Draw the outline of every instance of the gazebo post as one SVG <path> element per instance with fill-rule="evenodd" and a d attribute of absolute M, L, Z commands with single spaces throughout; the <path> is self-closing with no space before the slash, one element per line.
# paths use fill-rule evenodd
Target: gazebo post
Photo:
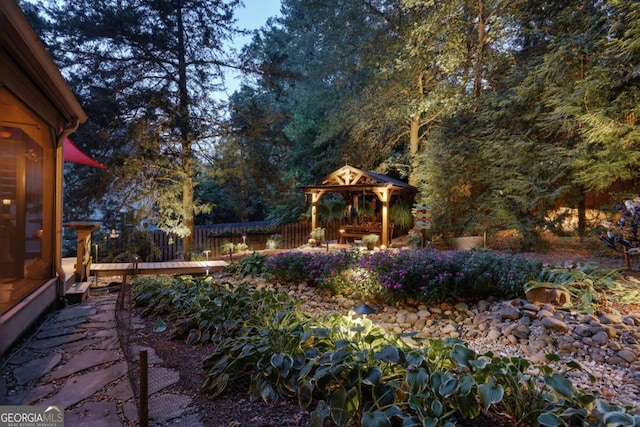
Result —
<path fill-rule="evenodd" d="M 319 190 L 321 191 L 312 192 L 312 201 L 311 224 L 311 230 L 314 230 L 318 225 L 318 204 L 322 196 L 324 195 L 325 191 Z"/>
<path fill-rule="evenodd" d="M 374 192 L 382 204 L 382 226 L 381 245 L 388 247 L 390 242 L 389 241 L 389 211 L 391 190 L 387 187 L 379 187 L 374 189 Z"/>

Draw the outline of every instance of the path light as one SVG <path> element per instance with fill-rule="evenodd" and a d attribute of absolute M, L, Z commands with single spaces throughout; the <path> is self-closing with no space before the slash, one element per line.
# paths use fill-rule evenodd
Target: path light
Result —
<path fill-rule="evenodd" d="M 363 315 L 374 314 L 378 312 L 379 311 L 375 308 L 365 303 L 362 303 L 362 304 L 355 308 L 354 311 L 355 313 Z"/>
<path fill-rule="evenodd" d="M 203 253 L 205 254 L 207 262 L 209 259 L 209 255 L 211 251 L 212 250 L 204 250 Z"/>

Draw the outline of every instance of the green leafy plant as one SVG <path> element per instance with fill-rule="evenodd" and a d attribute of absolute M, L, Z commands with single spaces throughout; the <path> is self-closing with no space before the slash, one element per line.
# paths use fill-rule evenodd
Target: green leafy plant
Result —
<path fill-rule="evenodd" d="M 238 261 L 231 264 L 228 268 L 237 276 L 241 278 L 259 276 L 266 272 L 265 262 L 267 258 L 266 256 L 257 252 L 253 252 L 252 255 L 245 257 Z"/>
<path fill-rule="evenodd" d="M 412 207 L 411 203 L 407 201 L 403 201 L 392 204 L 389 210 L 389 216 L 390 220 L 398 229 L 405 230 L 410 229 L 413 225 L 415 219 L 412 212 Z"/>
<path fill-rule="evenodd" d="M 368 248 L 373 248 L 374 245 L 378 243 L 379 239 L 379 235 L 375 234 L 367 234 L 362 237 L 362 243 Z"/>
<path fill-rule="evenodd" d="M 310 232 L 310 238 L 316 240 L 314 241 L 320 242 L 324 241 L 325 237 L 325 229 L 321 227 L 317 227 Z"/>
<path fill-rule="evenodd" d="M 244 284 L 233 286 L 227 283 L 214 283 L 210 277 L 194 278 L 190 276 L 180 276 L 175 278 L 158 277 L 138 278 L 133 282 L 134 304 L 144 307 L 143 316 L 161 316 L 171 332 L 170 337 L 184 339 L 190 343 L 219 341 L 233 335 L 246 326 L 247 319 L 256 317 L 265 321 L 279 313 L 282 306 L 295 308 L 297 304 L 285 294 L 277 294 L 264 290 L 255 290 Z"/>
<path fill-rule="evenodd" d="M 274 402 L 283 398 L 296 398 L 301 407 L 306 409 L 316 402 L 310 418 L 311 427 L 321 427 L 327 419 L 340 426 L 361 425 L 389 426 L 397 422 L 407 426 L 454 426 L 460 420 L 468 420 L 483 416 L 496 424 L 560 426 L 603 424 L 637 426 L 639 417 L 630 413 L 630 408 L 618 408 L 597 400 L 596 396 L 577 390 L 566 377 L 569 372 L 583 369 L 575 362 L 564 362 L 557 355 L 546 356 L 555 366 L 533 365 L 525 359 L 498 357 L 491 353 L 479 354 L 468 348 L 459 339 L 427 340 L 413 346 L 364 317 L 334 313 L 315 318 L 301 311 L 296 303 L 285 294 L 255 290 L 243 285 L 236 287 L 211 282 L 210 278 L 183 278 L 137 278 L 134 284 L 135 304 L 146 305 L 145 315 L 157 314 L 156 330 L 172 329 L 174 336 L 195 344 L 215 340 L 218 344 L 203 364 L 207 377 L 201 389 L 213 396 L 223 393 L 230 384 L 249 380 L 250 399 Z"/>
<path fill-rule="evenodd" d="M 567 305 L 569 307 L 585 313 L 593 313 L 597 310 L 607 307 L 614 301 L 618 304 L 640 304 L 639 280 L 633 277 L 626 277 L 617 269 L 604 268 L 591 264 L 587 264 L 577 269 L 568 269 L 553 267 L 549 267 L 542 270 L 537 278 L 526 283 L 524 290 L 529 291 L 538 288 L 558 288 L 568 292 L 575 303 Z"/>
<path fill-rule="evenodd" d="M 421 247 L 423 243 L 423 237 L 422 230 L 416 229 L 412 229 L 408 231 L 407 245 L 408 243 L 409 248 L 413 249 L 417 249 Z"/>
<path fill-rule="evenodd" d="M 267 239 L 266 244 L 266 249 L 277 249 L 281 248 L 283 244 L 283 240 L 282 235 L 278 234 L 273 234 Z"/>
<path fill-rule="evenodd" d="M 234 243 L 230 242 L 224 242 L 221 246 L 221 254 L 223 254 L 223 255 L 231 253 L 236 252 L 236 247 Z"/>

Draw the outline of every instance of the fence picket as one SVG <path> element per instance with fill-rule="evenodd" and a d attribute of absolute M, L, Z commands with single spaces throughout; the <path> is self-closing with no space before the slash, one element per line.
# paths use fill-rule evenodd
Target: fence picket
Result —
<path fill-rule="evenodd" d="M 208 249 L 210 258 L 218 257 L 229 254 L 222 254 L 221 249 L 225 243 L 239 244 L 245 242 L 250 250 L 265 250 L 267 240 L 271 235 L 281 234 L 283 242 L 283 248 L 292 249 L 306 244 L 310 236 L 311 227 L 309 223 L 290 223 L 279 226 L 260 227 L 264 232 L 256 233 L 256 226 L 244 226 L 201 228 L 196 229 L 194 236 L 194 247 L 203 251 Z M 151 232 L 151 238 L 154 245 L 161 251 L 161 256 L 154 261 L 168 261 L 181 258 L 183 243 L 182 238 L 168 235 L 161 230 Z M 341 224 L 340 220 L 319 221 L 318 226 L 325 229 L 325 237 L 327 241 L 338 240 L 338 231 Z"/>

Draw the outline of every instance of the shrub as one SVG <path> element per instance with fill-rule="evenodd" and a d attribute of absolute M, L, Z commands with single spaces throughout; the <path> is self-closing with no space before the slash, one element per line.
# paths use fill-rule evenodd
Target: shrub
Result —
<path fill-rule="evenodd" d="M 466 251 L 456 253 L 456 262 L 460 270 L 456 291 L 458 297 L 481 298 L 492 296 L 507 298 L 523 297 L 525 284 L 539 275 L 542 270 L 542 262 L 521 256 L 507 255 L 485 250 Z"/>
<path fill-rule="evenodd" d="M 229 268 L 236 276 L 243 278 L 248 276 L 253 277 L 259 276 L 266 272 L 266 268 L 265 264 L 267 256 L 253 251 L 253 254 L 231 264 Z"/>
<path fill-rule="evenodd" d="M 301 283 L 310 279 L 310 273 L 306 267 L 314 257 L 311 253 L 293 252 L 284 252 L 268 258 L 266 262 L 266 267 L 268 271 L 272 276 L 275 281 L 282 283 Z"/>
<path fill-rule="evenodd" d="M 234 243 L 230 242 L 226 242 L 221 245 L 221 254 L 224 255 L 234 252 L 235 252 L 235 247 Z"/>
<path fill-rule="evenodd" d="M 363 295 L 376 296 L 380 294 L 379 282 L 371 280 L 371 274 L 359 267 L 358 261 L 361 254 L 357 251 L 344 251 L 325 254 L 312 254 L 300 252 L 285 252 L 269 258 L 266 262 L 266 270 L 277 282 L 300 283 L 305 282 L 310 285 L 325 288 L 335 293 L 343 293 L 349 291 L 358 292 Z"/>
<path fill-rule="evenodd" d="M 403 301 L 410 299 L 427 302 L 440 302 L 444 300 L 481 299 L 491 296 L 505 298 L 524 296 L 524 285 L 542 272 L 542 263 L 525 257 L 502 254 L 484 250 L 442 252 L 432 249 L 395 251 L 382 251 L 371 254 L 354 251 L 344 251 L 327 254 L 311 254 L 299 252 L 282 253 L 267 260 L 267 269 L 277 281 L 296 283 L 306 282 L 311 285 L 327 288 L 336 293 L 342 293 L 349 289 L 373 296 L 381 294 L 390 302 Z"/>
<path fill-rule="evenodd" d="M 325 229 L 320 227 L 316 228 L 310 232 L 310 237 L 315 240 L 319 242 L 322 242 L 325 238 Z"/>
<path fill-rule="evenodd" d="M 283 240 L 282 235 L 278 234 L 272 234 L 267 240 L 266 245 L 266 249 L 277 249 L 281 248 L 283 244 Z"/>
<path fill-rule="evenodd" d="M 360 262 L 361 267 L 368 271 L 379 283 L 384 290 L 384 294 L 389 301 L 400 301 L 410 298 L 419 300 L 424 299 L 422 295 L 426 289 L 435 292 L 441 289 L 446 289 L 452 282 L 452 278 L 455 274 L 455 266 L 447 255 L 434 250 L 404 250 L 398 252 L 382 251 L 363 257 Z M 439 295 L 433 293 L 429 299 L 439 299 Z"/>
<path fill-rule="evenodd" d="M 391 301 L 400 301 L 410 298 L 420 301 L 433 302 L 458 299 L 479 299 L 491 296 L 509 298 L 524 295 L 523 287 L 528 281 L 537 276 L 542 269 L 542 263 L 527 258 L 501 254 L 483 250 L 477 251 L 458 251 L 445 253 L 431 249 L 407 250 L 394 253 L 383 251 L 362 258 L 361 264 L 383 287 L 386 298 Z"/>

